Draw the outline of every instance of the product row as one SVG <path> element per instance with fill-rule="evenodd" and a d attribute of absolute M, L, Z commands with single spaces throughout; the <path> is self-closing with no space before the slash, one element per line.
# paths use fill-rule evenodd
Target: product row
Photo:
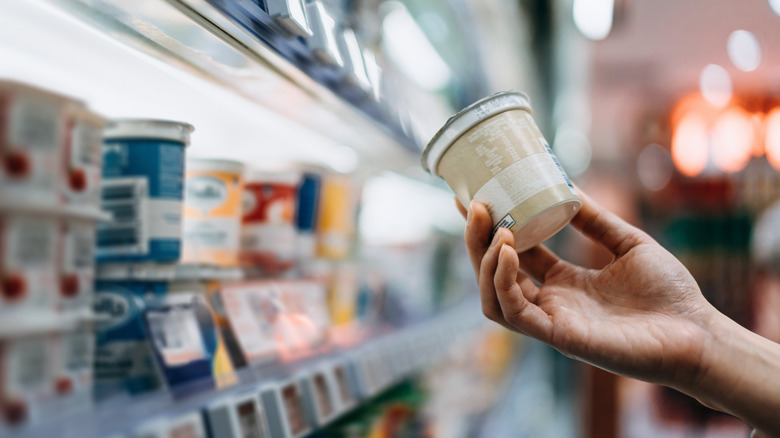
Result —
<path fill-rule="evenodd" d="M 308 261 L 318 259 L 343 260 L 352 254 L 359 193 L 353 180 L 314 166 L 292 165 L 284 169 L 260 171 L 249 169 L 242 163 L 227 160 L 186 158 L 185 150 L 194 128 L 186 123 L 156 120 L 104 120 L 79 101 L 17 83 L 0 81 L 0 209 L 0 235 L 3 243 L 0 255 L 0 314 L 18 317 L 24 312 L 47 313 L 89 309 L 96 261 L 100 264 L 99 278 L 157 280 L 181 278 L 240 278 L 244 276 L 307 276 Z"/>
<path fill-rule="evenodd" d="M 174 392 L 174 398 L 160 396 L 119 403 L 108 409 L 90 412 L 88 403 L 42 404 L 27 408 L 48 419 L 37 428 L 19 429 L 19 436 L 44 436 L 51 430 L 57 430 L 60 436 L 98 437 L 165 437 L 182 436 L 205 437 L 264 437 L 287 438 L 304 436 L 387 389 L 429 366 L 442 355 L 458 345 L 459 333 L 467 340 L 480 332 L 483 322 L 460 311 L 450 312 L 431 321 L 373 339 L 356 348 L 318 356 L 317 360 L 301 361 L 286 368 L 252 367 L 232 373 L 231 382 L 223 380 L 221 388 L 199 389 L 200 397 L 186 397 L 184 392 Z M 156 328 L 154 344 L 167 342 L 164 352 L 155 346 L 155 354 L 167 354 L 171 358 L 188 354 L 186 342 L 181 343 L 186 331 L 179 330 L 176 340 L 165 336 L 170 333 L 163 323 Z M 159 310 L 146 315 L 147 324 L 155 325 Z M 186 319 L 184 312 L 175 318 L 177 324 Z M 71 407 L 70 411 L 62 410 L 65 405 Z"/>

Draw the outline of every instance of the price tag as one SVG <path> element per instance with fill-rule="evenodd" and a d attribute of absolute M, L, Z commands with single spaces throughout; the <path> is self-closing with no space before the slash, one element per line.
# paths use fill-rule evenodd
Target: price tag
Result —
<path fill-rule="evenodd" d="M 194 308 L 174 307 L 163 311 L 148 311 L 147 318 L 151 339 L 167 366 L 182 365 L 193 361 L 202 359 L 206 357 L 203 345 L 203 340 L 198 325 Z"/>

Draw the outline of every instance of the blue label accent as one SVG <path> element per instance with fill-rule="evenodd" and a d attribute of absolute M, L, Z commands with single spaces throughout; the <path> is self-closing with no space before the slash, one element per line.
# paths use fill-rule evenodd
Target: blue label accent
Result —
<path fill-rule="evenodd" d="M 106 255 L 98 254 L 97 261 L 101 263 L 108 262 L 134 262 L 147 261 L 170 262 L 174 262 L 179 260 L 181 252 L 181 241 L 176 239 L 153 239 L 149 241 L 149 253 L 136 255 Z"/>
<path fill-rule="evenodd" d="M 114 282 L 100 281 L 95 283 L 95 294 L 94 311 L 100 321 L 104 317 L 106 322 L 99 322 L 96 328 L 98 345 L 103 345 L 116 340 L 141 340 L 146 339 L 146 333 L 142 316 L 142 312 L 146 307 L 146 301 L 158 299 L 167 293 L 168 284 L 163 282 Z"/>
<path fill-rule="evenodd" d="M 118 140 L 111 140 L 104 141 L 103 150 L 103 178 L 108 179 L 132 176 L 147 176 L 149 183 L 149 196 L 153 198 L 177 200 L 183 200 L 184 162 L 184 144 L 175 142 L 152 140 L 134 140 L 130 139 Z"/>

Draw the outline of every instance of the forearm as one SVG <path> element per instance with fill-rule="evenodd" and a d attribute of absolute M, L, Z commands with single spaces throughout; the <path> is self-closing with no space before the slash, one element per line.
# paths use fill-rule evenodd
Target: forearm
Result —
<path fill-rule="evenodd" d="M 710 336 L 701 358 L 701 367 L 697 376 L 692 382 L 682 382 L 675 386 L 710 407 L 733 415 L 741 419 L 751 426 L 771 436 L 780 436 L 780 356 L 780 345 L 766 339 L 740 326 L 724 316 L 720 316 L 712 323 Z"/>

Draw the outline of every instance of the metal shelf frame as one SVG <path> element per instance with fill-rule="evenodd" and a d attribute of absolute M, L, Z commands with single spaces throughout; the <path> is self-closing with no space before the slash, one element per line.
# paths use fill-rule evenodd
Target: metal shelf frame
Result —
<path fill-rule="evenodd" d="M 234 398 L 239 394 L 260 393 L 268 389 L 293 382 L 297 384 L 331 366 L 342 366 L 347 372 L 350 390 L 355 402 L 329 418 L 324 423 L 310 426 L 315 430 L 328 424 L 389 388 L 411 377 L 447 352 L 449 346 L 458 340 L 460 334 L 471 332 L 486 323 L 479 312 L 472 311 L 480 304 L 476 298 L 470 298 L 424 321 L 406 327 L 378 332 L 357 346 L 329 351 L 290 363 L 273 363 L 240 369 L 236 373 L 238 384 L 215 390 L 213 381 L 196 382 L 187 386 L 138 396 L 112 399 L 92 409 L 71 416 L 24 428 L 12 434 L 12 438 L 39 438 L 55 436 L 62 438 L 101 438 L 130 436 L 145 425 L 191 413 L 199 413 L 218 401 Z"/>
<path fill-rule="evenodd" d="M 301 38 L 284 36 L 283 31 L 256 2 L 248 0 L 138 0 L 130 2 L 119 0 L 45 0 L 64 11 L 130 47 L 152 56 L 172 66 L 210 81 L 300 125 L 354 149 L 361 157 L 361 165 L 380 170 L 406 171 L 417 166 L 421 146 L 396 112 L 384 103 L 373 100 L 369 94 L 345 83 L 338 69 L 318 63 L 308 51 Z"/>

